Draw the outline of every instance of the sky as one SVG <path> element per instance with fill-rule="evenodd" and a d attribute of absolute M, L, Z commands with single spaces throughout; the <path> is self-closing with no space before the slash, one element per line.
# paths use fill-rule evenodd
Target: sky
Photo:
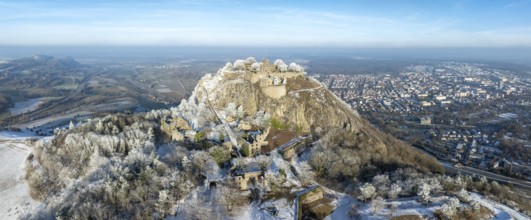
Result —
<path fill-rule="evenodd" d="M 314 1 L 310 0 L 292 1 L 267 1 L 183 0 L 179 1 L 95 0 L 88 1 L 62 0 L 35 1 L 29 0 L 0 0 L 0 46 L 88 46 L 92 45 L 139 46 L 175 46 L 286 47 L 393 48 L 444 48 L 453 47 L 526 48 L 531 47 L 531 0 L 498 1 L 448 0 L 420 0 L 414 1 L 400 0 L 378 1 Z"/>

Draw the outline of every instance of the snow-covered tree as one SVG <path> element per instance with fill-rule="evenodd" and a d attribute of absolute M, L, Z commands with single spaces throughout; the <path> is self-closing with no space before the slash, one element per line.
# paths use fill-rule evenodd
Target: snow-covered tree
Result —
<path fill-rule="evenodd" d="M 457 209 L 459 206 L 459 200 L 456 198 L 450 198 L 449 202 L 446 204 L 442 205 L 440 210 L 441 212 L 441 213 L 445 219 L 452 219 L 455 214 L 457 213 Z"/>
<path fill-rule="evenodd" d="M 381 197 L 379 196 L 372 200 L 370 204 L 370 208 L 373 214 L 380 212 L 385 206 L 385 200 Z"/>
<path fill-rule="evenodd" d="M 399 183 L 393 183 L 390 188 L 390 189 L 388 193 L 388 197 L 392 199 L 396 199 L 401 192 L 402 190 L 402 188 Z"/>
<path fill-rule="evenodd" d="M 299 65 L 295 63 L 290 63 L 289 68 L 287 68 L 291 71 L 298 72 L 303 71 L 303 70 L 302 66 Z"/>
<path fill-rule="evenodd" d="M 236 116 L 237 112 L 236 113 L 237 109 L 236 104 L 232 103 L 229 103 L 225 109 L 225 112 L 227 116 Z"/>
<path fill-rule="evenodd" d="M 257 62 L 251 64 L 251 70 L 254 71 L 260 71 L 261 67 L 261 63 L 255 63 Z"/>
<path fill-rule="evenodd" d="M 278 59 L 274 61 L 274 65 L 278 66 L 281 65 L 285 65 L 284 61 L 280 59 Z"/>
<path fill-rule="evenodd" d="M 461 189 L 458 193 L 458 196 L 462 201 L 467 202 L 469 201 L 469 194 L 465 189 Z"/>
<path fill-rule="evenodd" d="M 470 205 L 471 205 L 474 212 L 479 213 L 481 208 L 481 204 L 478 202 L 474 200 L 473 200 Z"/>
<path fill-rule="evenodd" d="M 231 64 L 233 63 L 227 62 L 223 68 L 222 67 L 221 72 L 229 72 L 234 70 L 234 66 Z"/>
<path fill-rule="evenodd" d="M 377 191 L 382 193 L 390 191 L 389 190 L 389 184 L 390 186 L 389 176 L 385 174 L 379 174 L 381 175 L 377 175 L 373 178 L 372 183 L 375 187 Z"/>
<path fill-rule="evenodd" d="M 73 130 L 75 127 L 73 121 L 70 121 L 69 126 L 69 130 Z"/>
<path fill-rule="evenodd" d="M 376 191 L 375 187 L 371 184 L 369 183 L 365 183 L 364 185 L 359 188 L 360 192 L 361 192 L 360 199 L 364 200 L 365 202 L 369 199 L 371 199 L 376 195 Z"/>
<path fill-rule="evenodd" d="M 155 135 L 154 132 L 153 128 L 150 127 L 148 130 L 148 134 L 147 132 L 148 137 L 150 140 L 154 138 Z"/>
<path fill-rule="evenodd" d="M 191 156 L 192 158 L 192 162 L 197 169 L 203 174 L 206 174 L 207 169 L 209 168 L 211 164 L 215 163 L 213 159 L 207 152 L 203 151 L 194 151 Z"/>
<path fill-rule="evenodd" d="M 430 194 L 431 188 L 429 184 L 424 182 L 424 183 L 421 184 L 418 189 L 417 194 L 419 197 L 419 201 L 422 203 L 429 203 L 430 201 Z"/>
<path fill-rule="evenodd" d="M 281 64 L 277 66 L 278 70 L 281 72 L 287 72 L 288 70 L 288 66 L 285 64 Z"/>
<path fill-rule="evenodd" d="M 234 69 L 237 70 L 246 70 L 245 61 L 240 59 L 238 61 L 237 59 L 234 63 Z"/>
<path fill-rule="evenodd" d="M 104 130 L 104 126 L 102 121 L 100 118 L 96 124 L 95 131 L 98 132 L 102 132 Z"/>
<path fill-rule="evenodd" d="M 460 202 L 458 202 L 460 201 L 456 198 L 451 197 L 449 201 L 451 206 L 455 208 L 459 207 Z"/>
<path fill-rule="evenodd" d="M 266 170 L 270 167 L 271 163 L 271 159 L 268 157 L 264 155 L 260 155 L 256 157 L 255 156 L 255 160 L 258 165 L 259 165 L 261 169 L 265 171 Z"/>
<path fill-rule="evenodd" d="M 245 113 L 245 109 L 244 111 L 243 105 L 239 105 L 241 106 L 238 106 L 236 113 L 238 118 L 240 119 L 244 117 Z"/>
<path fill-rule="evenodd" d="M 449 204 L 445 204 L 443 205 L 442 205 L 440 210 L 442 215 L 447 219 L 452 219 L 452 218 L 456 213 L 456 209 L 450 205 Z"/>
<path fill-rule="evenodd" d="M 257 62 L 255 58 L 253 57 L 248 57 L 247 59 L 246 57 L 245 63 L 248 64 L 252 64 Z"/>
<path fill-rule="evenodd" d="M 157 204 L 158 209 L 159 213 L 163 213 L 164 214 L 168 213 L 169 214 L 171 212 L 172 206 L 173 205 L 170 199 L 170 196 L 168 190 L 163 190 L 159 191 L 159 198 Z M 127 194 L 125 193 L 124 193 L 125 195 Z"/>
<path fill-rule="evenodd" d="M 116 135 L 120 133 L 120 131 L 118 127 L 117 126 L 113 126 L 111 132 L 113 135 Z"/>
<path fill-rule="evenodd" d="M 242 208 L 246 207 L 247 202 L 247 197 L 243 195 L 242 194 L 238 189 L 236 189 L 229 187 L 221 187 L 219 191 L 220 195 L 219 199 L 221 204 L 224 206 L 227 211 L 227 212 L 232 214 L 238 211 Z"/>
<path fill-rule="evenodd" d="M 215 147 L 211 147 L 208 151 L 210 155 L 211 155 L 218 165 L 220 165 L 220 166 L 230 159 L 231 154 L 230 150 L 223 146 L 213 146 Z"/>
<path fill-rule="evenodd" d="M 428 177 L 427 182 L 430 186 L 430 191 L 433 193 L 437 193 L 442 191 L 443 189 L 440 183 L 439 179 L 435 178 L 429 178 Z"/>
<path fill-rule="evenodd" d="M 325 152 L 319 149 L 314 149 L 313 151 L 309 163 L 313 166 L 316 171 L 316 174 L 319 176 L 325 175 L 325 170 L 330 160 L 330 155 Z"/>
<path fill-rule="evenodd" d="M 305 161 L 299 163 L 297 171 L 299 172 L 299 176 L 298 177 L 300 181 L 303 186 L 308 186 L 312 184 L 315 178 L 315 173 L 312 168 L 308 163 L 309 162 Z"/>
<path fill-rule="evenodd" d="M 269 121 L 271 117 L 270 114 L 263 111 L 258 111 L 253 115 L 252 120 L 252 124 L 262 127 L 266 127 L 269 126 Z"/>

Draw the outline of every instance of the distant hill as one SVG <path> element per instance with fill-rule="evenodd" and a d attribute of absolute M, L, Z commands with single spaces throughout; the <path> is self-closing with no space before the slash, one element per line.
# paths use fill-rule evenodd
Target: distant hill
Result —
<path fill-rule="evenodd" d="M 36 55 L 31 57 L 12 60 L 8 62 L 0 64 L 0 70 L 7 70 L 14 71 L 36 67 L 43 68 L 47 68 L 65 70 L 78 68 L 84 66 L 75 60 L 71 57 L 57 58 L 51 56 L 43 55 Z"/>
<path fill-rule="evenodd" d="M 12 106 L 12 104 L 11 99 L 7 95 L 0 93 L 0 113 L 4 112 L 5 111 L 10 107 Z"/>

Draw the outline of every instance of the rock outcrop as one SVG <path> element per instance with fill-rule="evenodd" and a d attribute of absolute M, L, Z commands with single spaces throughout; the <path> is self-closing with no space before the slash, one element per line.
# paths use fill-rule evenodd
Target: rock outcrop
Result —
<path fill-rule="evenodd" d="M 194 95 L 198 100 L 208 100 L 214 109 L 222 109 L 230 103 L 243 107 L 248 115 L 252 115 L 257 111 L 265 111 L 288 128 L 306 133 L 313 133 L 315 129 L 327 131 L 333 129 L 345 129 L 357 134 L 363 135 L 368 137 L 367 141 L 381 153 L 386 154 L 386 149 L 384 144 L 379 138 L 378 132 L 345 103 L 333 94 L 322 84 L 310 77 L 304 76 L 298 76 L 287 81 L 286 89 L 287 95 L 280 98 L 273 98 L 266 94 L 258 84 L 244 79 L 244 74 L 253 74 L 251 73 L 242 73 L 240 77 L 225 77 L 222 71 L 215 75 L 208 75 L 202 78 L 198 83 L 195 90 Z"/>

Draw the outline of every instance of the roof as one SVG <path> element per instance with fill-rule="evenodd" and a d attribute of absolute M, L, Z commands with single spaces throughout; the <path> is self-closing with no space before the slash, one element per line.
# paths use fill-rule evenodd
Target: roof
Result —
<path fill-rule="evenodd" d="M 301 134 L 287 130 L 280 130 L 272 128 L 271 128 L 265 140 L 268 141 L 268 145 L 261 148 L 264 153 L 268 153 L 280 146 L 290 141 L 295 138 L 296 138 Z"/>
<path fill-rule="evenodd" d="M 316 189 L 321 188 L 319 185 L 313 185 L 315 186 L 310 186 L 310 187 L 303 190 L 295 193 L 296 196 L 299 197 L 304 195 Z"/>

